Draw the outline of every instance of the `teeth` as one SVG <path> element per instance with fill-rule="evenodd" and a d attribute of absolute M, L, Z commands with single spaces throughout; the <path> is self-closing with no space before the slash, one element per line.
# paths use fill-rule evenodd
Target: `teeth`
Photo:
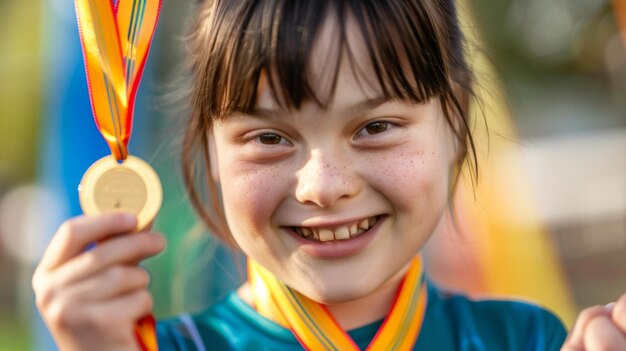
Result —
<path fill-rule="evenodd" d="M 350 237 L 350 232 L 349 228 L 344 226 L 337 229 L 335 231 L 334 235 L 335 239 L 342 240 L 349 239 Z"/>
<path fill-rule="evenodd" d="M 330 241 L 334 239 L 333 231 L 328 229 L 320 229 L 318 233 L 319 235 L 319 240 L 323 242 Z"/>
<path fill-rule="evenodd" d="M 313 235 L 313 231 L 309 228 L 305 227 L 301 227 L 301 235 L 305 237 L 309 237 Z"/>
<path fill-rule="evenodd" d="M 377 223 L 379 217 L 371 217 L 351 224 L 347 226 L 338 227 L 333 229 L 327 228 L 296 227 L 293 227 L 294 232 L 305 238 L 309 238 L 325 242 L 336 240 L 346 240 L 359 235 L 371 228 Z"/>
<path fill-rule="evenodd" d="M 369 220 L 369 226 L 370 228 L 373 227 L 376 223 L 378 219 L 378 217 L 371 217 Z"/>
<path fill-rule="evenodd" d="M 359 229 L 361 229 L 365 230 L 369 229 L 369 219 L 362 219 L 364 220 L 360 221 L 358 225 Z"/>
<path fill-rule="evenodd" d="M 355 235 L 356 234 L 358 229 L 359 229 L 357 224 L 355 223 L 354 223 L 350 226 L 349 230 L 349 234 L 351 235 Z"/>

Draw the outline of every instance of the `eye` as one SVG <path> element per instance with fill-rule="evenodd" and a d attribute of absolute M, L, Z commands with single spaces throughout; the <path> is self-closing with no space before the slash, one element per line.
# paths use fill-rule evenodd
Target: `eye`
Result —
<path fill-rule="evenodd" d="M 261 132 L 258 134 L 250 136 L 250 137 L 246 139 L 259 147 L 289 146 L 293 145 L 291 141 L 287 138 L 278 133 L 268 131 L 266 132 Z"/>
<path fill-rule="evenodd" d="M 392 128 L 393 128 L 394 124 L 389 122 L 383 121 L 375 121 L 377 122 L 372 122 L 366 125 L 356 133 L 355 138 L 356 139 L 373 136 L 379 134 L 383 133 L 387 131 Z"/>
<path fill-rule="evenodd" d="M 282 136 L 272 133 L 263 133 L 257 137 L 259 142 L 262 144 L 269 145 L 277 145 L 285 142 L 285 140 Z"/>
<path fill-rule="evenodd" d="M 364 131 L 365 131 L 370 135 L 381 133 L 387 130 L 389 126 L 389 122 L 374 122 L 365 126 Z"/>

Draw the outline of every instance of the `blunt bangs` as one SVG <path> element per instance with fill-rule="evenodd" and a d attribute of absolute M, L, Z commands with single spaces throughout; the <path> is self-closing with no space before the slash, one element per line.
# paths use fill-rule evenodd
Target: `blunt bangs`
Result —
<path fill-rule="evenodd" d="M 347 55 L 354 70 L 358 70 L 346 36 L 348 16 L 352 17 L 365 43 L 369 61 L 383 97 L 422 102 L 452 93 L 451 82 L 456 79 L 455 68 L 465 70 L 465 64 L 454 59 L 457 55 L 452 51 L 460 46 L 458 28 L 453 28 L 456 21 L 452 12 L 441 12 L 437 1 L 375 0 L 248 0 L 223 0 L 217 2 L 201 28 L 197 32 L 207 35 L 192 41 L 196 55 L 194 69 L 200 88 L 196 90 L 197 100 L 204 115 L 210 118 L 222 118 L 234 112 L 249 112 L 254 111 L 260 79 L 265 79 L 276 102 L 285 110 L 299 109 L 304 102 L 312 101 L 325 108 L 330 101 L 316 92 L 310 75 L 309 62 L 314 53 L 314 45 L 324 22 L 331 13 L 336 16 L 338 33 L 334 46 L 339 50 L 330 50 L 328 64 L 331 94 L 333 96 L 342 55 Z M 457 82 L 462 86 L 468 86 L 463 82 Z"/>

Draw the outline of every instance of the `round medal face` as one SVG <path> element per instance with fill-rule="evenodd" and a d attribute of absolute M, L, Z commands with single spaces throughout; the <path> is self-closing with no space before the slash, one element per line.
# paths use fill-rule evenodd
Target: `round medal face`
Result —
<path fill-rule="evenodd" d="M 148 163 L 136 157 L 130 155 L 120 164 L 113 156 L 107 156 L 95 162 L 84 174 L 79 187 L 79 197 L 81 208 L 86 215 L 93 215 L 114 212 L 128 212 L 136 215 L 138 221 L 137 230 L 141 230 L 147 227 L 155 218 L 160 208 L 162 201 L 162 188 L 157 174 Z"/>

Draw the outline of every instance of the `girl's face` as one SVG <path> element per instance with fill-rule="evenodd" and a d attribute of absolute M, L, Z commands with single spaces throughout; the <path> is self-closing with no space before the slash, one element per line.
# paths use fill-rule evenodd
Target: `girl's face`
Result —
<path fill-rule="evenodd" d="M 272 272 L 283 282 L 312 299 L 324 303 L 336 303 L 364 297 L 374 292 L 405 267 L 420 250 L 436 227 L 447 204 L 450 173 L 455 157 L 453 138 L 437 98 L 422 104 L 382 99 L 380 90 L 372 82 L 375 76 L 368 63 L 358 59 L 367 56 L 363 39 L 351 33 L 347 41 L 355 61 L 351 66 L 346 55 L 340 64 L 336 88 L 327 107 L 323 109 L 314 103 L 305 103 L 298 111 L 284 111 L 273 98 L 265 82 L 260 83 L 257 111 L 254 115 L 237 114 L 214 122 L 212 133 L 212 166 L 220 182 L 226 218 L 233 237 L 244 252 Z M 329 92 L 327 59 L 329 52 L 335 51 L 332 21 L 327 21 L 316 45 L 309 68 L 320 97 Z"/>

